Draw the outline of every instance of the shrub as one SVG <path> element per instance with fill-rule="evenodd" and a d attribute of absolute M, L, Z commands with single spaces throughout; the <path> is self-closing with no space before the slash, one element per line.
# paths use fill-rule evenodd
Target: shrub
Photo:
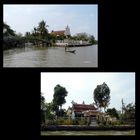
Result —
<path fill-rule="evenodd" d="M 97 124 L 100 124 L 101 121 L 97 118 L 96 120 Z"/>
<path fill-rule="evenodd" d="M 56 120 L 46 120 L 45 125 L 56 125 L 56 123 L 57 125 Z"/>
<path fill-rule="evenodd" d="M 104 125 L 106 125 L 107 124 L 105 120 L 103 120 L 102 123 Z"/>
<path fill-rule="evenodd" d="M 64 121 L 64 125 L 73 125 L 73 121 L 70 119 L 68 119 Z"/>
<path fill-rule="evenodd" d="M 86 125 L 87 123 L 87 121 L 85 120 L 80 120 L 78 121 L 79 125 Z"/>
<path fill-rule="evenodd" d="M 59 125 L 63 125 L 65 120 L 62 118 L 58 118 L 56 122 L 58 126 Z"/>
<path fill-rule="evenodd" d="M 78 119 L 74 119 L 73 121 L 73 125 L 78 125 L 79 124 Z"/>

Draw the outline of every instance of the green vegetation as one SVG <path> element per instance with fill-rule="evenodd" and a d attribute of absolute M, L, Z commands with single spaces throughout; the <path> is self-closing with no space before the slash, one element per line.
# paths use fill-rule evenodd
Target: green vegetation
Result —
<path fill-rule="evenodd" d="M 58 86 L 57 84 L 55 88 L 54 88 L 53 103 L 54 109 L 57 116 L 63 116 L 64 112 L 64 110 L 62 110 L 62 104 L 63 104 L 66 102 L 65 97 L 66 97 L 68 92 L 67 91 L 66 89 L 58 84 Z"/>
<path fill-rule="evenodd" d="M 135 125 L 135 105 L 134 105 L 131 103 L 125 106 L 123 106 L 123 110 L 122 112 L 124 113 L 121 113 L 114 108 L 110 109 L 111 108 L 107 109 L 106 114 L 109 115 L 109 118 L 97 118 L 97 121 L 98 125 L 107 126 L 123 125 Z M 112 120 L 112 118 L 117 118 L 114 120 Z"/>
<path fill-rule="evenodd" d="M 122 110 L 122 111 L 124 113 L 120 114 L 120 122 L 123 124 L 135 124 L 135 104 L 129 103 L 129 104 L 125 106 L 126 105 L 123 105 Z"/>
<path fill-rule="evenodd" d="M 119 119 L 119 116 L 117 110 L 115 108 L 109 109 L 111 108 L 107 109 L 106 114 L 107 112 L 107 116 L 108 115 L 111 117 L 117 117 L 115 118 Z"/>
<path fill-rule="evenodd" d="M 110 99 L 110 90 L 106 83 L 101 84 L 103 85 L 97 85 L 97 87 L 95 89 L 93 94 L 95 103 L 99 109 L 100 108 L 103 107 L 105 111 L 105 108 L 109 105 Z"/>
<path fill-rule="evenodd" d="M 89 41 L 89 43 L 93 44 L 97 44 L 97 40 L 94 39 L 96 38 L 92 35 L 88 35 L 87 33 L 81 33 L 77 34 L 73 36 L 70 37 L 70 39 L 77 40 Z"/>
<path fill-rule="evenodd" d="M 64 35 L 62 35 L 56 36 L 50 33 L 49 33 L 47 28 L 49 27 L 44 20 L 43 20 L 38 23 L 38 26 L 34 27 L 33 28 L 31 32 L 27 31 L 24 36 L 20 33 L 17 33 L 12 29 L 11 28 L 8 24 L 4 23 L 3 24 L 3 49 L 7 49 L 17 47 L 24 47 L 25 45 L 25 43 L 30 42 L 34 44 L 32 45 L 39 46 L 53 46 L 55 44 L 56 40 L 63 40 L 67 38 L 67 39 L 74 40 L 80 40 L 87 41 L 92 44 L 97 44 L 97 42 L 94 37 L 93 35 L 87 35 L 87 33 L 83 33 L 77 34 L 74 36 L 72 36 L 68 35 L 67 37 Z"/>
<path fill-rule="evenodd" d="M 37 32 L 40 39 L 47 39 L 48 35 L 48 28 L 47 30 L 48 25 L 46 25 L 46 23 L 43 19 L 40 23 L 39 21 L 39 24 L 37 28 L 37 31 L 39 32 Z"/>
<path fill-rule="evenodd" d="M 16 36 L 15 31 L 11 29 L 11 27 L 5 23 L 3 23 L 3 36 Z"/>
<path fill-rule="evenodd" d="M 56 122 L 55 118 L 58 117 L 66 117 L 66 110 L 64 109 L 62 109 L 62 105 L 66 102 L 65 97 L 66 95 L 67 97 L 67 93 L 68 93 L 66 89 L 63 87 L 59 85 L 56 85 L 54 88 L 54 94 L 52 102 L 48 103 L 45 102 L 45 98 L 44 98 L 42 94 L 41 96 L 41 125 L 42 123 L 51 124 L 56 124 L 58 120 Z M 47 123 L 46 121 L 47 119 Z"/>
<path fill-rule="evenodd" d="M 59 117 L 56 119 L 54 118 L 49 120 L 49 119 L 46 120 L 45 125 L 88 125 L 89 123 L 89 121 L 87 119 L 83 118 L 77 118 L 73 120 L 69 118 L 65 117 Z"/>
<path fill-rule="evenodd" d="M 48 103 L 45 102 L 45 99 L 42 94 L 41 97 L 41 124 L 44 125 L 48 126 L 51 125 L 77 125 L 82 125 L 89 126 L 90 124 L 90 118 L 82 117 L 77 117 L 74 119 L 73 119 L 67 115 L 67 113 L 66 109 L 62 109 L 62 105 L 65 103 L 66 103 L 65 97 L 66 97 L 68 93 L 65 87 L 63 87 L 58 84 L 54 88 L 54 93 L 52 102 Z M 104 127 L 111 128 L 109 127 L 113 128 L 117 126 L 124 127 L 124 128 L 133 125 L 131 126 L 135 126 L 135 105 L 134 105 L 131 103 L 127 105 L 125 105 L 122 101 L 122 111 L 119 111 L 114 108 L 108 108 L 103 114 L 96 117 L 96 121 L 99 127 L 104 128 Z M 94 94 L 94 99 L 95 103 L 99 108 L 103 107 L 105 108 L 109 105 L 110 97 L 110 90 L 106 83 L 101 84 L 103 85 L 97 85 L 97 86 L 94 91 L 93 96 Z"/>

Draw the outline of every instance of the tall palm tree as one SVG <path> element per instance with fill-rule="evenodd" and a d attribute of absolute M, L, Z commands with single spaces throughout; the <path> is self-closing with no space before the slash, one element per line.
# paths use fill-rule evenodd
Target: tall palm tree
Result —
<path fill-rule="evenodd" d="M 38 25 L 37 30 L 41 39 L 45 39 L 48 35 L 48 31 L 47 27 L 49 27 L 49 26 L 45 24 L 47 23 L 43 20 L 39 23 L 39 27 Z"/>
<path fill-rule="evenodd" d="M 37 30 L 38 29 L 34 27 L 34 32 L 36 35 Z"/>

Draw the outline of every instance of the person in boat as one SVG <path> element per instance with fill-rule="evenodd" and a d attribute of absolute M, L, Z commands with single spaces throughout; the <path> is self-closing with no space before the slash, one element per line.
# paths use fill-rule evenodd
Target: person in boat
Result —
<path fill-rule="evenodd" d="M 65 46 L 65 52 L 67 49 L 67 43 Z"/>
<path fill-rule="evenodd" d="M 67 43 L 65 46 L 65 52 L 75 53 L 76 50 L 67 50 Z"/>

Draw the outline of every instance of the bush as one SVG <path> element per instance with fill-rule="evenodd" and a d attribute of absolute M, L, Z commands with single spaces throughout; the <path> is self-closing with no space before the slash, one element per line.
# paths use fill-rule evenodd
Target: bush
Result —
<path fill-rule="evenodd" d="M 70 119 L 68 119 L 64 121 L 64 125 L 73 125 L 73 121 Z"/>
<path fill-rule="evenodd" d="M 78 125 L 79 123 L 77 119 L 74 119 L 73 121 L 73 125 Z"/>
<path fill-rule="evenodd" d="M 56 120 L 46 120 L 45 126 L 46 125 L 56 125 L 57 124 Z"/>
<path fill-rule="evenodd" d="M 59 125 L 63 125 L 65 120 L 62 118 L 58 118 L 56 122 L 58 126 Z"/>
<path fill-rule="evenodd" d="M 87 125 L 87 121 L 85 120 L 80 120 L 78 121 L 79 125 Z"/>
<path fill-rule="evenodd" d="M 102 122 L 103 125 L 106 125 L 107 123 L 106 119 L 105 121 L 104 119 Z"/>
<path fill-rule="evenodd" d="M 102 122 L 97 118 L 96 120 L 97 124 L 100 124 Z"/>

